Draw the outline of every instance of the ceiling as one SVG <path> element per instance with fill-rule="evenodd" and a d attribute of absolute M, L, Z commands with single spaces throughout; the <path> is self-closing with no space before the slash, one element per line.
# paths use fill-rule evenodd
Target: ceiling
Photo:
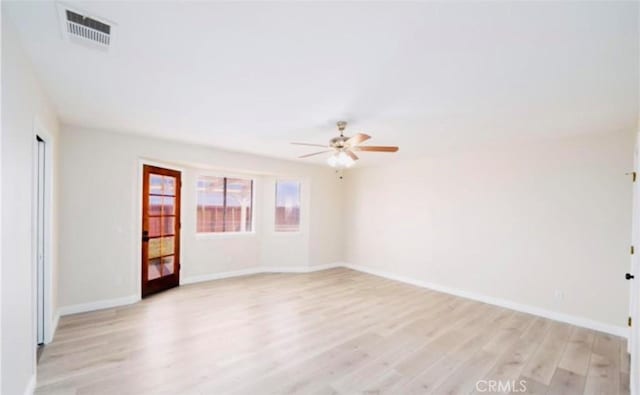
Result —
<path fill-rule="evenodd" d="M 15 26 L 41 80 L 63 123 L 154 136 L 289 159 L 314 150 L 288 144 L 292 141 L 323 143 L 335 135 L 335 120 L 349 120 L 347 135 L 362 131 L 372 135 L 371 145 L 400 145 L 398 155 L 362 153 L 362 164 L 378 164 L 469 144 L 506 139 L 534 139 L 582 133 L 636 130 L 638 118 L 638 4 L 634 2 L 427 2 L 423 3 L 361 2 L 236 3 L 176 2 L 67 2 L 92 16 L 115 22 L 116 36 L 109 52 L 97 50 L 62 40 L 55 2 L 3 2 L 3 10 Z"/>

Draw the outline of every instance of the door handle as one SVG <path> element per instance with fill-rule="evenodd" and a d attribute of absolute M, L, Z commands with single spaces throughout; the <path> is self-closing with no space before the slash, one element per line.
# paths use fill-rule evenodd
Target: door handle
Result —
<path fill-rule="evenodd" d="M 626 273 L 625 275 L 625 279 L 628 280 L 634 279 L 635 276 L 629 273 Z"/>
<path fill-rule="evenodd" d="M 146 230 L 145 229 L 142 233 L 142 241 L 144 242 L 148 242 L 149 240 L 148 231 Z"/>

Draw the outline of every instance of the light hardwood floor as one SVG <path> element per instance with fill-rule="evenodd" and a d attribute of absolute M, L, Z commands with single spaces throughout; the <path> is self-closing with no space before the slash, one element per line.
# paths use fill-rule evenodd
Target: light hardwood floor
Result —
<path fill-rule="evenodd" d="M 523 379 L 529 394 L 628 394 L 629 363 L 624 340 L 613 336 L 345 269 L 334 269 L 309 274 L 264 274 L 215 281 L 180 287 L 144 300 L 134 305 L 63 317 L 53 342 L 44 349 L 38 367 L 37 394 L 286 394 L 290 393 L 321 394 L 393 393 L 398 394 L 475 394 L 477 380 L 500 380 L 517 384 Z"/>

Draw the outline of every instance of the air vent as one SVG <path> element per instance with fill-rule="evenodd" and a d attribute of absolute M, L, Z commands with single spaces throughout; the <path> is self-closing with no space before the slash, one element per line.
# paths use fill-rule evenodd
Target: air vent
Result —
<path fill-rule="evenodd" d="M 63 37 L 68 40 L 73 42 L 92 45 L 91 46 L 103 49 L 108 49 L 111 45 L 113 41 L 113 24 L 107 22 L 103 19 L 90 16 L 85 13 L 58 3 L 59 15 Z"/>

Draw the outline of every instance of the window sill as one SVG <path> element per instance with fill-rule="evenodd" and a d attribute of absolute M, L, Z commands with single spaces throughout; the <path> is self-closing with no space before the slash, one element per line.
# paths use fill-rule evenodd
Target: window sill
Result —
<path fill-rule="evenodd" d="M 276 236 L 278 237 L 283 236 L 299 236 L 303 234 L 303 232 L 301 231 L 277 231 L 273 230 L 271 233 Z"/>
<path fill-rule="evenodd" d="M 224 239 L 227 238 L 237 238 L 254 237 L 256 234 L 256 232 L 214 232 L 210 233 L 196 233 L 196 239 L 199 240 Z"/>

